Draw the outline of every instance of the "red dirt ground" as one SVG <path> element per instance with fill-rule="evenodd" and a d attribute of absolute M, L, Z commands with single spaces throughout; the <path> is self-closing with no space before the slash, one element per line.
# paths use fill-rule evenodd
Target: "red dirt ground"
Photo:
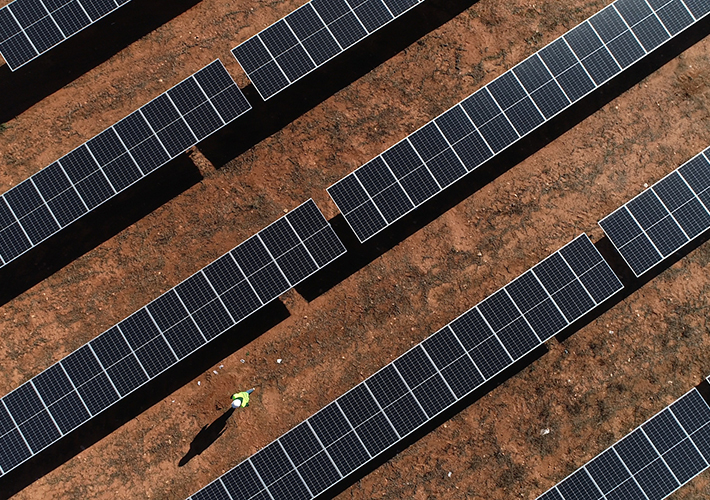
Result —
<path fill-rule="evenodd" d="M 237 352 L 229 352 L 211 369 L 15 495 L 17 499 L 77 498 L 86 499 L 183 499 L 265 445 L 582 232 L 601 239 L 598 220 L 710 144 L 710 40 L 704 39 L 564 134 L 312 302 L 291 291 L 282 298 L 291 316 Z M 602 7 L 609 1 L 481 1 L 217 171 L 194 152 L 205 179 L 0 308 L 0 393 L 4 395 L 311 196 L 329 219 L 338 213 L 325 188 Z M 546 355 L 339 495 L 344 498 L 532 499 L 710 374 L 710 328 L 708 324 L 710 247 L 706 243 L 562 343 L 552 340 Z M 7 190 L 219 56 L 242 88 L 248 83 L 228 50 L 300 5 L 299 1 L 204 0 L 7 123 L 0 135 L 0 192 Z M 225 433 L 210 448 L 181 468 L 177 466 L 198 431 L 221 415 L 231 391 L 257 386 L 250 408 L 231 417 Z M 710 477 L 706 472 L 672 497 L 685 500 L 710 497 Z"/>

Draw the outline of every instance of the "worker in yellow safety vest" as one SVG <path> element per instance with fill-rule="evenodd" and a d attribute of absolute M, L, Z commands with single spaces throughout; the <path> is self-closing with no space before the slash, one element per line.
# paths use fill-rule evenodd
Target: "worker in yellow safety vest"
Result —
<path fill-rule="evenodd" d="M 242 407 L 247 407 L 249 404 L 250 395 L 255 389 L 253 388 L 246 391 L 236 393 L 231 396 L 232 401 L 231 406 L 234 409 Z"/>

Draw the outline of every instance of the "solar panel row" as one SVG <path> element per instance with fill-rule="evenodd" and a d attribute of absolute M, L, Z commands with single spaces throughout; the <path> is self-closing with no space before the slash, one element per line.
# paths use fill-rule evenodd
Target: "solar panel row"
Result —
<path fill-rule="evenodd" d="M 16 0 L 0 9 L 0 53 L 12 71 L 17 69 L 126 3 L 131 0 Z"/>
<path fill-rule="evenodd" d="M 297 500 L 313 498 L 368 462 L 493 377 L 621 289 L 622 285 L 586 235 L 582 235 L 395 360 L 329 405 L 192 496 L 192 500 L 281 499 Z"/>
<path fill-rule="evenodd" d="M 367 36 L 425 0 L 313 0 L 236 47 L 232 52 L 263 99 L 268 99 Z"/>
<path fill-rule="evenodd" d="M 710 460 L 710 408 L 698 391 L 694 389 L 665 409 L 541 496 L 538 500 L 662 500 L 708 467 Z"/>
<path fill-rule="evenodd" d="M 252 108 L 222 64 L 217 60 L 196 73 L 20 184 L 0 196 L 0 268 L 166 163 L 212 133 Z"/>
<path fill-rule="evenodd" d="M 115 326 L 2 398 L 0 405 L 0 475 L 6 473 L 163 372 L 344 253 L 344 247 L 313 201 L 309 200 Z"/>
<path fill-rule="evenodd" d="M 710 148 L 699 154 L 603 219 L 599 223 L 613 244 L 636 275 L 640 276 L 710 228 Z"/>
<path fill-rule="evenodd" d="M 328 192 L 361 242 L 369 239 L 544 123 L 707 14 L 710 10 L 708 0 L 656 0 L 650 2 L 653 10 L 645 0 L 618 0 L 528 58 L 434 120 L 330 187 Z"/>

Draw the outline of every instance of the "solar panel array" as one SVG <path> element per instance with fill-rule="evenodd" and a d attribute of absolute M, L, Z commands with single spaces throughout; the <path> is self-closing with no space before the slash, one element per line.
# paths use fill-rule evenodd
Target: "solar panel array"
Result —
<path fill-rule="evenodd" d="M 603 219 L 599 223 L 613 244 L 636 275 L 641 275 L 710 228 L 710 148 L 683 165 Z"/>
<path fill-rule="evenodd" d="M 313 201 L 309 200 L 115 326 L 2 398 L 0 405 L 0 475 L 11 470 L 169 368 L 344 253 L 344 247 Z"/>
<path fill-rule="evenodd" d="M 233 500 L 238 499 L 301 500 L 315 497 L 393 445 L 493 377 L 621 289 L 622 285 L 585 234 L 571 242 L 358 385 L 329 405 L 192 496 L 192 500 Z"/>
<path fill-rule="evenodd" d="M 251 109 L 249 104 L 222 64 L 217 60 L 199 71 L 25 181 L 0 196 L 0 268 L 177 156 L 204 138 Z"/>
<path fill-rule="evenodd" d="M 710 408 L 696 388 L 688 393 L 541 496 L 537 500 L 662 500 L 708 467 L 710 460 Z"/>
<path fill-rule="evenodd" d="M 233 49 L 232 52 L 261 96 L 266 100 L 317 68 L 367 36 L 425 0 L 312 0 L 311 1 Z"/>
<path fill-rule="evenodd" d="M 618 0 L 545 47 L 357 170 L 330 187 L 328 191 L 360 241 L 369 239 L 544 123 L 707 14 L 710 9 L 708 0 L 650 0 Z"/>
<path fill-rule="evenodd" d="M 131 0 L 16 0 L 0 9 L 0 52 L 12 72 L 126 3 Z"/>

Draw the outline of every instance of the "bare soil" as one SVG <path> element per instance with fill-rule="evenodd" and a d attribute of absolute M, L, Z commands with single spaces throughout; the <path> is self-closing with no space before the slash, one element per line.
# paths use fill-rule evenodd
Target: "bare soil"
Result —
<path fill-rule="evenodd" d="M 282 298 L 291 316 L 235 352 L 227 352 L 213 367 L 17 494 L 16 499 L 181 499 L 201 488 L 582 232 L 597 240 L 603 235 L 596 221 L 710 144 L 710 40 L 704 39 L 578 124 L 310 303 L 293 290 Z M 602 7 L 609 1 L 480 1 L 218 170 L 196 151 L 190 153 L 204 175 L 202 181 L 0 308 L 0 393 L 5 394 L 137 309 L 311 196 L 330 219 L 338 213 L 325 188 Z M 340 494 L 338 498 L 532 499 L 710 375 L 710 328 L 708 324 L 710 247 L 707 242 L 560 344 L 552 339 L 547 354 Z M 249 83 L 228 50 L 300 5 L 299 1 L 205 0 L 5 124 L 0 133 L 0 192 L 7 190 L 219 56 L 242 88 Z M 177 465 L 202 427 L 222 416 L 232 391 L 256 386 L 251 407 L 232 416 L 221 438 L 182 468 Z M 710 498 L 710 477 L 706 472 L 672 497 L 677 500 Z"/>

